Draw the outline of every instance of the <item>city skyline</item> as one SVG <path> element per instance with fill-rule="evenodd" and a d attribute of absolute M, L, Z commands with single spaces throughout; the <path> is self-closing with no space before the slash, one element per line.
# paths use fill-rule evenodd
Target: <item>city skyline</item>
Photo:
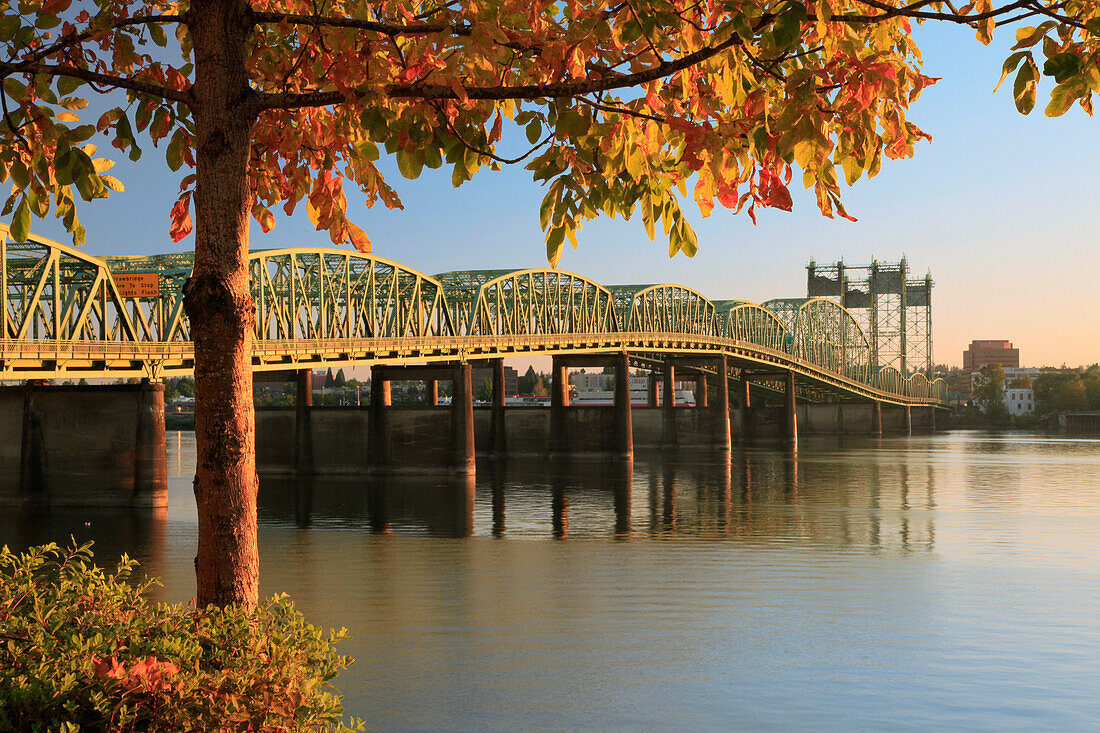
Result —
<path fill-rule="evenodd" d="M 920 29 L 927 73 L 944 78 L 915 103 L 909 119 L 933 135 L 933 143 L 918 145 L 914 160 L 886 162 L 881 175 L 845 191 L 845 204 L 859 223 L 821 218 L 809 192 L 792 183 L 795 212 L 762 211 L 759 225 L 720 209 L 704 220 L 695 211 L 690 218 L 700 237 L 699 255 L 669 259 L 665 241 L 648 242 L 639 216 L 627 222 L 602 219 L 585 226 L 577 252 L 567 249 L 560 266 L 604 284 L 671 282 L 686 285 L 713 299 L 739 298 L 756 301 L 805 295 L 807 261 L 864 263 L 873 258 L 890 262 L 906 255 L 915 278 L 930 270 L 936 283 L 933 293 L 934 362 L 960 366 L 965 345 L 976 339 L 1008 339 L 1021 349 L 1021 364 L 1032 366 L 1084 365 L 1100 361 L 1100 319 L 1094 314 L 1092 273 L 1100 270 L 1100 255 L 1089 239 L 1100 225 L 1090 172 L 1100 169 L 1100 152 L 1088 143 L 1093 122 L 1077 107 L 1058 120 L 1043 117 L 1041 109 L 1024 118 L 1014 110 L 1010 89 L 991 94 L 1011 39 L 1002 37 L 992 48 L 981 48 L 968 29 Z M 458 190 L 451 189 L 449 170 L 426 171 L 419 181 L 400 180 L 392 161 L 383 161 L 383 169 L 404 200 L 405 211 L 361 210 L 352 215 L 373 239 L 375 253 L 431 274 L 458 269 L 515 269 L 546 265 L 537 211 L 544 191 L 520 168 L 481 175 Z M 168 171 L 159 151 L 146 144 L 146 159 L 134 165 L 104 144 L 101 153 L 120 161 L 113 172 L 125 183 L 128 191 L 81 207 L 90 254 L 140 254 L 189 250 L 192 238 L 173 245 L 168 236 L 168 215 L 180 178 Z M 329 245 L 328 234 L 314 231 L 301 205 L 293 218 L 277 213 L 277 228 L 265 236 L 255 224 L 251 229 L 252 248 Z M 68 237 L 55 219 L 32 222 L 32 232 L 66 242 Z"/>

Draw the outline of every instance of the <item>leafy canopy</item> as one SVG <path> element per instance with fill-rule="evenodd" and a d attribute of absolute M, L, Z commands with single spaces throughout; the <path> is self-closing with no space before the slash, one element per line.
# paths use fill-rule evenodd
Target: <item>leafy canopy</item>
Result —
<path fill-rule="evenodd" d="M 944 0 L 551 0 L 254 0 L 245 10 L 253 27 L 248 48 L 249 89 L 239 90 L 239 110 L 254 121 L 248 183 L 254 195 L 251 214 L 266 232 L 274 225 L 273 206 L 291 214 L 303 201 L 314 224 L 339 241 L 369 250 L 367 234 L 349 219 L 348 184 L 359 189 L 363 204 L 401 207 L 399 195 L 376 165 L 383 152 L 394 157 L 401 175 L 410 179 L 446 165 L 456 187 L 482 168 L 522 162 L 546 189 L 540 215 L 552 264 L 586 221 L 600 215 L 631 217 L 639 213 L 652 239 L 659 224 L 668 238 L 670 254 L 696 252 L 696 237 L 681 208 L 689 196 L 706 217 L 717 204 L 755 218 L 757 207 L 792 208 L 789 188 L 797 168 L 824 216 L 849 216 L 841 203 L 840 175 L 850 184 L 878 172 L 883 160 L 911 156 L 916 142 L 930 137 L 907 119 L 908 107 L 933 80 L 921 73 L 911 22 L 942 21 L 969 24 L 986 44 L 999 24 L 1015 25 L 1017 43 L 1004 68 L 1020 112 L 1031 112 L 1043 74 L 1054 81 L 1046 114 L 1057 117 L 1076 102 L 1091 114 L 1093 93 L 1100 91 L 1100 4 L 1092 0 L 978 0 L 959 8 Z M 78 5 L 68 0 L 0 0 L 0 73 L 3 107 L 0 180 L 12 183 L 2 214 L 14 213 L 13 236 L 25 236 L 34 217 L 56 212 L 78 243 L 85 238 L 73 205 L 123 188 L 108 172 L 111 162 L 95 156 L 97 139 L 138 160 L 146 141 L 163 150 L 168 167 L 181 175 L 179 198 L 171 213 L 171 234 L 177 241 L 191 232 L 190 205 L 196 182 L 194 63 L 187 2 L 104 0 Z M 125 89 L 126 102 L 92 118 L 82 114 L 91 93 Z"/>

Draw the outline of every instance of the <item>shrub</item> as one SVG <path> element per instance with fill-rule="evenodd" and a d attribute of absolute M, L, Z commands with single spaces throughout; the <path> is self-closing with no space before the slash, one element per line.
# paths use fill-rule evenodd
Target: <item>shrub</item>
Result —
<path fill-rule="evenodd" d="M 35 731 L 145 731 L 149 730 L 288 731 L 348 730 L 342 722 L 343 708 L 330 683 L 352 660 L 334 653 L 333 646 L 347 631 L 326 634 L 306 622 L 284 595 L 268 599 L 250 614 L 238 608 L 219 609 L 148 603 L 144 593 L 158 581 L 130 582 L 136 563 L 123 555 L 117 570 L 110 574 L 93 564 L 90 544 L 63 549 L 52 543 L 15 555 L 5 547 L 0 552 L 0 730 Z"/>

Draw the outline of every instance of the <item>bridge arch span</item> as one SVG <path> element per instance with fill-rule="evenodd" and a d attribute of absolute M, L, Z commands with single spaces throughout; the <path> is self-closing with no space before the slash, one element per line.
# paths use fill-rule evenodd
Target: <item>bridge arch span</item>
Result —
<path fill-rule="evenodd" d="M 613 333 L 619 330 L 611 291 L 598 283 L 575 273 L 545 268 L 514 271 L 457 271 L 437 276 L 446 289 L 455 322 L 461 335 L 530 335 L 584 333 Z"/>
<path fill-rule="evenodd" d="M 786 326 L 775 313 L 760 305 L 749 301 L 729 301 L 725 311 L 724 317 L 720 317 L 722 334 L 730 338 L 755 344 L 776 350 L 786 352 L 788 347 L 787 340 L 788 332 Z"/>
<path fill-rule="evenodd" d="M 913 397 L 927 398 L 932 396 L 932 386 L 925 374 L 921 372 L 915 372 L 908 378 L 908 396 Z"/>
<path fill-rule="evenodd" d="M 443 285 L 430 276 L 395 262 L 374 255 L 328 248 L 255 250 L 249 254 L 249 272 L 257 309 L 256 339 L 306 339 L 450 336 L 456 334 L 445 302 Z"/>
<path fill-rule="evenodd" d="M 2 277 L 6 301 L 0 316 L 0 338 L 20 340 L 50 340 L 134 342 L 158 335 L 154 332 L 143 334 L 131 316 L 132 304 L 122 297 L 106 261 L 50 239 L 32 235 L 24 242 L 12 241 L 9 226 L 0 224 L 0 245 L 2 249 Z"/>
<path fill-rule="evenodd" d="M 715 304 L 697 291 L 680 285 L 670 284 L 648 285 L 618 285 L 609 287 L 614 296 L 620 322 L 628 332 L 661 332 L 716 336 L 718 332 Z"/>
<path fill-rule="evenodd" d="M 795 298 L 765 301 L 762 305 L 775 313 L 783 321 L 791 335 L 789 351 L 792 355 L 865 384 L 870 383 L 874 366 L 870 343 L 862 329 L 848 310 L 833 301 L 822 298 Z"/>
<path fill-rule="evenodd" d="M 895 367 L 891 365 L 887 365 L 878 368 L 875 373 L 872 385 L 877 388 L 887 392 L 902 395 L 908 394 L 908 381 L 904 375 Z"/>

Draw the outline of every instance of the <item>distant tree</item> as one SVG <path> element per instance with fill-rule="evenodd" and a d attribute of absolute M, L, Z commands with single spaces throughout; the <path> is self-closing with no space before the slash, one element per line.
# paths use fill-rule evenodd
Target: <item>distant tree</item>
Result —
<path fill-rule="evenodd" d="M 330 367 L 326 373 L 325 379 L 323 385 L 323 389 L 332 389 L 335 385 L 335 381 L 333 373 Z"/>
<path fill-rule="evenodd" d="M 87 382 L 85 378 L 81 378 L 78 383 L 78 386 L 87 386 Z"/>
<path fill-rule="evenodd" d="M 1008 384 L 1009 388 L 1022 389 L 1029 389 L 1033 388 L 1033 381 L 1028 375 L 1021 375 L 1023 376 L 1016 377 Z"/>
<path fill-rule="evenodd" d="M 545 375 L 539 374 L 536 378 L 536 380 L 532 389 L 532 395 L 543 397 L 549 395 L 549 390 L 547 384 L 548 380 Z"/>
<path fill-rule="evenodd" d="M 334 380 L 334 387 L 338 389 L 344 389 L 347 385 L 347 380 L 345 376 L 342 368 L 340 368 L 337 373 Z"/>
<path fill-rule="evenodd" d="M 493 394 L 492 384 L 489 379 L 483 379 L 480 385 L 477 396 L 478 401 L 488 402 L 492 400 Z"/>
<path fill-rule="evenodd" d="M 517 388 L 520 395 L 530 395 L 534 394 L 535 385 L 538 379 L 538 375 L 534 369 L 530 364 L 524 375 L 517 380 Z"/>
<path fill-rule="evenodd" d="M 980 370 L 974 397 L 982 403 L 983 408 L 987 414 L 994 418 L 1003 417 L 1007 411 L 1003 402 L 1003 396 L 1005 381 L 1004 369 L 998 364 L 986 364 Z"/>
<path fill-rule="evenodd" d="M 179 395 L 185 397 L 194 398 L 195 394 L 195 381 L 193 377 L 180 377 L 175 382 L 174 388 Z"/>

